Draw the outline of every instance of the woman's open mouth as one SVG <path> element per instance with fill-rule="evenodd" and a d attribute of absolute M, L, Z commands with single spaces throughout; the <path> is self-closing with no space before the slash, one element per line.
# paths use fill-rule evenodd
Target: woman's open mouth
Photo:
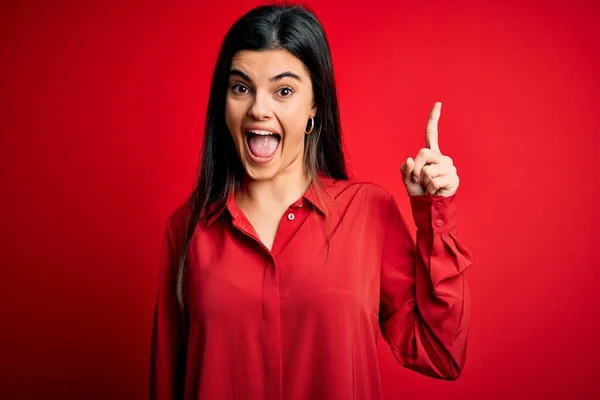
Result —
<path fill-rule="evenodd" d="M 281 141 L 281 136 L 277 133 L 265 130 L 253 129 L 246 129 L 246 142 L 248 154 L 250 158 L 254 163 L 261 164 L 267 163 L 273 159 Z"/>

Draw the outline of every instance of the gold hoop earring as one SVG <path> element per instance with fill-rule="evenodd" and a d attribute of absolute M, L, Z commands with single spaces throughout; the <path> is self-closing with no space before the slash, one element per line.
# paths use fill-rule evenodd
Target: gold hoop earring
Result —
<path fill-rule="evenodd" d="M 307 131 L 305 131 L 305 134 L 311 134 L 314 130 L 315 125 L 314 122 L 314 117 L 311 116 L 309 120 L 311 121 L 310 129 Z"/>

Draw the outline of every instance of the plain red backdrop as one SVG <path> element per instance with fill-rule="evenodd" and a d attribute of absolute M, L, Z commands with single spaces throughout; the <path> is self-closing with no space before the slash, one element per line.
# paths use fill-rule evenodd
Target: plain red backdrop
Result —
<path fill-rule="evenodd" d="M 600 207 L 598 183 L 600 34 L 598 3 L 591 1 L 488 1 L 308 2 L 322 20 L 332 47 L 346 145 L 353 176 L 381 184 L 400 198 L 402 211 L 411 212 L 398 170 L 403 160 L 425 145 L 424 126 L 433 101 L 443 101 L 440 129 L 440 150 L 454 159 L 462 181 L 459 193 L 460 235 L 475 257 L 468 276 L 474 306 L 467 364 L 462 377 L 456 382 L 437 381 L 400 368 L 380 337 L 382 382 L 386 399 L 459 399 L 600 398 L 600 369 L 598 237 Z M 143 399 L 147 397 L 149 348 L 161 237 L 167 215 L 186 198 L 194 182 L 211 74 L 220 42 L 234 20 L 258 2 L 62 2 L 4 1 L 0 7 L 1 242 L 0 311 L 0 399 Z"/>

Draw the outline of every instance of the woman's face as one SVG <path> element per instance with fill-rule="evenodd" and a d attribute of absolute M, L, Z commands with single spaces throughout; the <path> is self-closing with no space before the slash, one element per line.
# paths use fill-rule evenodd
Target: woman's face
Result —
<path fill-rule="evenodd" d="M 304 138 L 308 120 L 317 113 L 313 103 L 312 83 L 307 69 L 299 59 L 284 50 L 248 51 L 237 52 L 232 61 L 226 98 L 225 116 L 227 125 L 235 143 L 239 157 L 249 178 L 255 180 L 268 180 L 279 174 L 287 175 L 304 172 Z"/>

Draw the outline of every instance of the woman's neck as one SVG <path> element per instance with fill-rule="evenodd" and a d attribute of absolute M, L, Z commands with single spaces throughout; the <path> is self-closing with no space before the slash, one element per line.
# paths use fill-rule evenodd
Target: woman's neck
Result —
<path fill-rule="evenodd" d="M 241 209 L 260 211 L 277 210 L 284 209 L 303 196 L 310 184 L 310 179 L 303 169 L 300 173 L 281 173 L 268 180 L 253 180 L 246 178 L 243 182 L 236 196 L 236 201 Z"/>

